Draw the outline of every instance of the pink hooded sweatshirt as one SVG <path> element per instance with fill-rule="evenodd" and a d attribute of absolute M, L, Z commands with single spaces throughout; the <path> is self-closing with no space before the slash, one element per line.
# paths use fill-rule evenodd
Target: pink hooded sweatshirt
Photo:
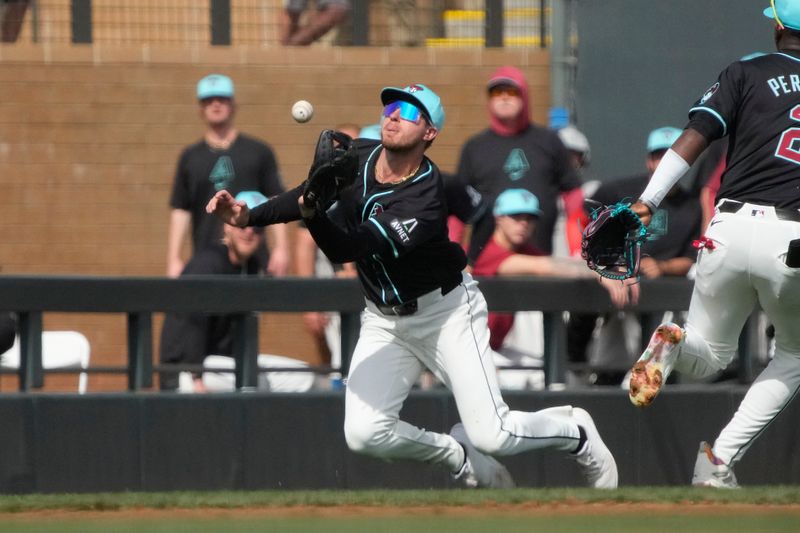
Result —
<path fill-rule="evenodd" d="M 528 85 L 523 73 L 517 68 L 510 66 L 504 66 L 497 69 L 491 76 L 487 85 L 487 89 L 499 85 L 510 85 L 519 89 L 523 106 L 519 114 L 511 125 L 502 122 L 489 110 L 490 128 L 499 135 L 504 136 L 513 136 L 525 130 L 530 125 L 529 96 L 529 92 Z"/>

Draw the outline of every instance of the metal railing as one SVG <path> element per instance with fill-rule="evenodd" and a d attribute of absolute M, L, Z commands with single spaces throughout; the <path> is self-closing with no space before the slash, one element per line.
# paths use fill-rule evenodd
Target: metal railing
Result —
<path fill-rule="evenodd" d="M 128 374 L 128 390 L 135 391 L 152 387 L 154 370 L 152 347 L 152 312 L 190 312 L 229 313 L 235 316 L 238 343 L 234 347 L 236 386 L 240 389 L 253 388 L 257 382 L 258 323 L 256 312 L 338 311 L 342 313 L 342 367 L 334 370 L 346 375 L 350 356 L 357 340 L 364 300 L 355 280 L 291 278 L 273 279 L 243 279 L 224 276 L 199 276 L 183 279 L 61 276 L 55 277 L 23 276 L 2 276 L 0 280 L 0 309 L 18 312 L 20 344 L 19 388 L 24 391 L 44 386 L 41 348 L 42 314 L 46 312 L 78 312 L 125 313 L 127 317 L 127 365 L 115 371 Z M 538 310 L 543 312 L 545 379 L 547 386 L 564 383 L 567 369 L 565 311 L 585 313 L 605 313 L 613 308 L 605 290 L 592 280 L 509 278 L 482 278 L 479 283 L 491 310 L 500 311 Z M 631 310 L 644 316 L 645 328 L 651 328 L 665 310 L 687 310 L 692 283 L 684 279 L 660 279 L 642 282 L 642 298 Z M 755 347 L 749 339 L 753 338 L 752 328 L 747 328 L 740 351 L 740 381 L 751 382 Z M 103 372 L 114 372 L 114 368 L 99 368 Z"/>
<path fill-rule="evenodd" d="M 279 44 L 284 6 L 283 0 L 208 0 L 204 3 L 185 0 L 168 0 L 161 2 L 142 2 L 138 0 L 32 0 L 21 27 L 20 40 L 33 42 L 127 44 L 142 43 L 176 45 L 210 44 L 215 45 L 247 45 L 270 46 Z M 496 47 L 546 47 L 550 44 L 551 4 L 562 0 L 349 0 L 351 9 L 348 19 L 321 40 L 327 44 L 366 46 Z M 317 8 L 312 0 L 305 16 Z"/>

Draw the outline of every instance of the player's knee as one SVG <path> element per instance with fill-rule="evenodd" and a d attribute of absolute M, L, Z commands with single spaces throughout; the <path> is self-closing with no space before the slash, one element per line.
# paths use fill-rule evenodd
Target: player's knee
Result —
<path fill-rule="evenodd" d="M 483 431 L 479 432 L 468 433 L 471 442 L 474 447 L 483 454 L 492 455 L 501 455 L 503 448 L 504 438 L 499 432 L 489 431 Z"/>
<path fill-rule="evenodd" d="M 346 420 L 344 429 L 345 435 L 345 439 L 350 450 L 356 453 L 371 455 L 379 455 L 384 448 L 390 434 L 386 424 L 375 421 L 352 421 Z"/>

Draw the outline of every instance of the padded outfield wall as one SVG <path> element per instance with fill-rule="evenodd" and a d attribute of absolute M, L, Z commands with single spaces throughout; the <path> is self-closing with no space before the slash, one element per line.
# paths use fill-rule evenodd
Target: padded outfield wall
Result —
<path fill-rule="evenodd" d="M 408 462 L 387 463 L 348 452 L 343 435 L 343 396 L 342 392 L 297 395 L 251 394 L 200 396 L 170 395 L 97 395 L 85 397 L 54 395 L 9 395 L 0 400 L 0 493 L 251 489 L 368 488 L 437 488 L 455 485 L 443 468 Z M 744 394 L 744 388 L 686 387 L 667 389 L 649 409 L 634 409 L 623 390 L 505 394 L 512 409 L 533 410 L 556 405 L 571 404 L 588 408 L 618 464 L 621 485 L 689 485 L 699 441 L 713 439 L 728 420 Z M 769 426 L 735 470 L 742 485 L 800 484 L 800 454 L 796 453 L 800 404 L 794 402 Z M 577 466 L 560 452 L 529 453 L 502 459 L 521 487 L 583 486 Z M 457 412 L 449 393 L 433 391 L 413 393 L 403 408 L 403 417 L 416 425 L 445 432 L 457 421 Z"/>

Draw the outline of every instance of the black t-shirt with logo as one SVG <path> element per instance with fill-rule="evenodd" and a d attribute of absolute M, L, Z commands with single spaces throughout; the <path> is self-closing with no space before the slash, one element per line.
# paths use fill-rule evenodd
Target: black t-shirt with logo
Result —
<path fill-rule="evenodd" d="M 689 125 L 710 140 L 729 135 L 729 144 L 726 167 L 717 197 L 785 208 L 800 208 L 800 53 L 793 51 L 780 51 L 751 59 L 732 63 L 720 74 L 718 79 L 691 108 Z"/>
<path fill-rule="evenodd" d="M 249 136 L 240 133 L 230 147 L 226 150 L 212 149 L 204 140 L 187 147 L 179 158 L 170 200 L 170 207 L 191 212 L 193 250 L 200 250 L 212 244 L 219 243 L 222 236 L 222 224 L 218 217 L 208 215 L 205 211 L 205 206 L 215 193 L 224 189 L 235 195 L 242 191 L 257 190 L 269 198 L 284 191 L 279 173 L 275 156 L 269 146 Z"/>
<path fill-rule="evenodd" d="M 469 139 L 462 148 L 457 174 L 463 182 L 474 187 L 491 207 L 499 194 L 510 188 L 520 188 L 528 190 L 537 196 L 542 213 L 538 221 L 532 244 L 549 255 L 553 250 L 553 233 L 558 213 L 558 200 L 561 193 L 580 187 L 582 181 L 571 165 L 568 152 L 554 131 L 532 124 L 524 132 L 511 136 L 501 136 L 489 128 Z M 471 260 L 475 259 L 493 231 L 494 217 L 484 217 L 473 229 L 473 242 L 470 246 L 469 256 Z"/>

